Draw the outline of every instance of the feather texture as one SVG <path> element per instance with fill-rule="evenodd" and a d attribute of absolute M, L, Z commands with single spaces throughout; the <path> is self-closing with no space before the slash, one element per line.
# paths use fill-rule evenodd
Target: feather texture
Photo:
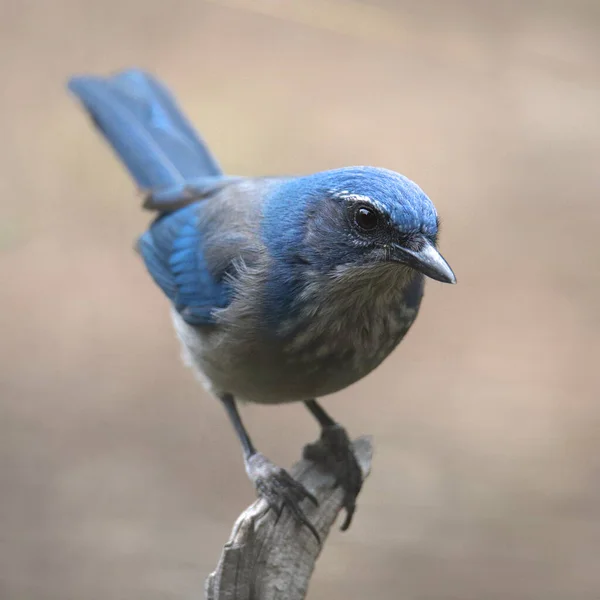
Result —
<path fill-rule="evenodd" d="M 169 92 L 153 76 L 138 70 L 129 70 L 111 77 L 82 76 L 71 78 L 69 88 L 80 100 L 101 132 L 124 163 L 140 188 L 152 191 L 163 198 L 173 201 L 189 195 L 189 182 L 195 182 L 195 188 L 201 187 L 198 181 L 205 177 L 220 177 L 222 172 L 214 157 L 183 115 Z"/>
<path fill-rule="evenodd" d="M 173 304 L 173 319 L 187 359 L 208 387 L 218 394 L 228 393 L 248 401 L 272 403 L 303 400 L 335 392 L 364 377 L 381 363 L 406 334 L 417 316 L 423 292 L 423 273 L 451 282 L 454 274 L 436 250 L 438 221 L 433 203 L 416 184 L 396 172 L 372 167 L 351 167 L 291 178 L 248 178 L 224 176 L 216 162 L 163 86 L 150 76 L 134 69 L 109 78 L 77 77 L 70 81 L 70 89 L 79 97 L 101 131 L 128 168 L 139 186 L 149 191 L 145 206 L 160 212 L 137 246 L 153 279 Z M 368 212 L 374 227 L 366 231 L 356 220 L 357 208 Z"/>

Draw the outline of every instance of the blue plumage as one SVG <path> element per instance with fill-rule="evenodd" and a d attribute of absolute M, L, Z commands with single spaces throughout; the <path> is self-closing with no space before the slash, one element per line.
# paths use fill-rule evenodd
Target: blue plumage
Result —
<path fill-rule="evenodd" d="M 193 325 L 214 324 L 214 310 L 225 307 L 229 304 L 230 288 L 223 280 L 222 273 L 213 273 L 207 265 L 198 224 L 203 208 L 196 202 L 175 212 L 166 214 L 158 218 L 146 233 L 141 236 L 138 242 L 138 248 L 152 277 L 188 323 Z"/>
<path fill-rule="evenodd" d="M 69 83 L 69 89 L 80 98 L 90 113 L 96 125 L 111 144 L 134 178 L 139 188 L 164 192 L 168 190 L 181 191 L 188 181 L 207 176 L 220 176 L 222 172 L 216 161 L 183 115 L 167 90 L 153 78 L 138 70 L 129 70 L 110 78 L 84 76 L 72 78 Z"/>
<path fill-rule="evenodd" d="M 108 78 L 86 76 L 73 78 L 69 84 L 146 196 L 145 207 L 158 211 L 157 218 L 140 238 L 138 248 L 153 279 L 172 303 L 174 324 L 186 358 L 212 392 L 222 400 L 244 448 L 246 469 L 261 494 L 272 504 L 285 503 L 319 537 L 298 506 L 300 499 L 311 496 L 284 472 L 257 453 L 238 415 L 234 398 L 265 403 L 303 401 L 322 426 L 322 440 L 344 459 L 333 467 L 344 489 L 348 526 L 361 483 L 360 472 L 343 431 L 313 399 L 351 385 L 377 367 L 401 341 L 417 316 L 423 291 L 424 276 L 454 284 L 454 274 L 437 250 L 438 218 L 432 202 L 416 184 L 396 172 L 372 167 L 349 167 L 301 177 L 251 179 L 226 176 L 162 84 L 139 70 L 130 70 Z"/>

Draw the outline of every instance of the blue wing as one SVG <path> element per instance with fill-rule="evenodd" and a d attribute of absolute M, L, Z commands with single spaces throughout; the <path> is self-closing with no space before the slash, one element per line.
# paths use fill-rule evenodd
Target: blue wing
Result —
<path fill-rule="evenodd" d="M 151 76 L 139 70 L 130 70 L 108 78 L 89 76 L 75 77 L 69 81 L 69 88 L 81 101 L 100 131 L 126 166 L 138 185 L 150 192 L 145 205 L 163 212 L 139 240 L 138 247 L 153 278 L 188 323 L 197 325 L 214 323 L 214 310 L 227 306 L 230 300 L 230 292 L 224 273 L 233 259 L 234 245 L 219 241 L 231 234 L 226 213 L 216 228 L 220 233 L 203 231 L 201 219 L 211 201 L 195 202 L 199 197 L 207 198 L 219 193 L 235 178 L 224 177 L 216 161 L 182 113 L 166 88 Z M 207 259 L 205 250 L 209 246 L 212 256 Z M 213 204 L 208 213 L 216 211 Z M 213 259 L 220 251 L 219 260 Z"/>
<path fill-rule="evenodd" d="M 201 203 L 194 203 L 175 212 L 160 216 L 152 225 L 148 231 L 139 238 L 138 248 L 150 273 L 157 284 L 172 302 L 176 309 L 188 323 L 195 325 L 207 325 L 215 322 L 214 313 L 215 309 L 224 308 L 229 304 L 231 291 L 225 280 L 224 270 L 217 272 L 209 262 L 203 247 L 203 237 L 200 231 Z"/>

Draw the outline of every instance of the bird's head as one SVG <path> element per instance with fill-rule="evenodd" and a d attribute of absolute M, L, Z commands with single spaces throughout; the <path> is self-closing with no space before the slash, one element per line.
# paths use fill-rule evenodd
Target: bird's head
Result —
<path fill-rule="evenodd" d="M 384 169 L 369 167 L 350 167 L 316 174 L 292 180 L 280 189 L 276 222 L 271 214 L 268 219 L 271 228 L 277 227 L 282 249 L 293 252 L 297 260 L 304 261 L 322 273 L 356 272 L 356 268 L 367 273 L 371 267 L 399 268 L 408 275 L 418 272 L 441 282 L 455 283 L 456 279 L 452 270 L 437 249 L 439 222 L 435 208 L 430 200 L 416 184 L 400 174 Z"/>

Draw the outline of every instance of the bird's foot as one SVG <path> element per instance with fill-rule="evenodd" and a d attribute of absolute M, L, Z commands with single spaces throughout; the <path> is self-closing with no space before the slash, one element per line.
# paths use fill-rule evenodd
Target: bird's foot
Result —
<path fill-rule="evenodd" d="M 258 496 L 266 501 L 270 509 L 275 510 L 278 519 L 284 508 L 288 507 L 298 521 L 309 529 L 320 545 L 320 535 L 301 509 L 299 504 L 306 499 L 318 507 L 318 501 L 303 485 L 294 479 L 288 472 L 272 463 L 263 454 L 255 453 L 246 460 L 246 470 L 257 491 Z"/>
<path fill-rule="evenodd" d="M 320 439 L 316 442 L 305 446 L 303 454 L 305 458 L 321 466 L 335 477 L 335 486 L 340 486 L 344 491 L 343 507 L 346 511 L 346 517 L 341 527 L 342 531 L 348 530 L 356 507 L 356 499 L 361 489 L 363 481 L 362 473 L 346 431 L 341 425 L 335 425 L 323 427 Z"/>

